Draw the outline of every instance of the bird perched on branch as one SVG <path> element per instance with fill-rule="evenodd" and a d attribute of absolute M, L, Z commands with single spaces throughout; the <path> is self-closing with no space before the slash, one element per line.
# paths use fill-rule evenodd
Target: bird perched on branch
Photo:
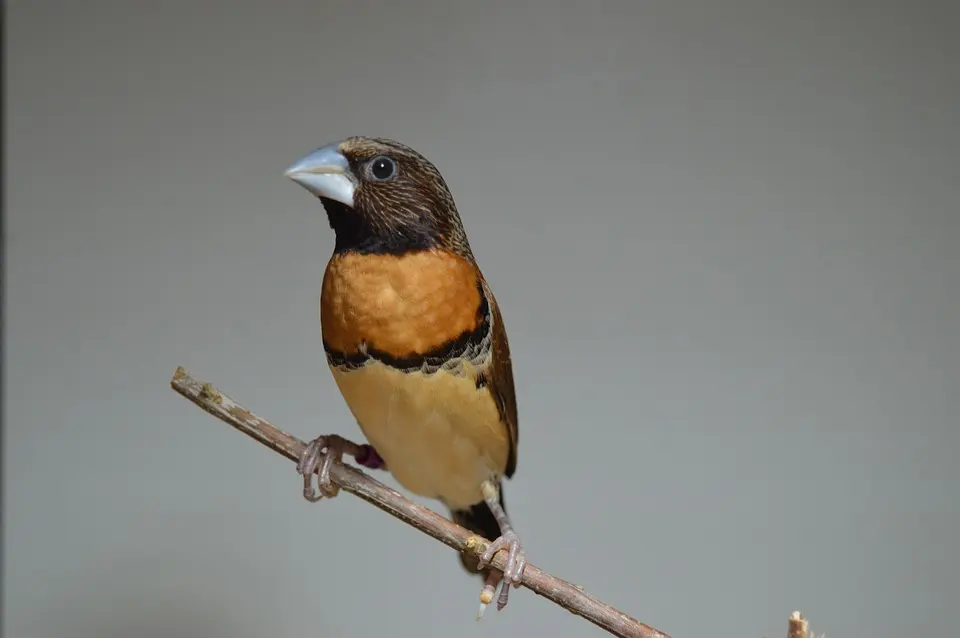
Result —
<path fill-rule="evenodd" d="M 484 575 L 480 615 L 502 579 L 498 608 L 506 606 L 510 587 L 519 587 L 527 558 L 505 510 L 501 481 L 514 475 L 517 461 L 518 420 L 511 360 L 503 319 L 492 292 L 474 258 L 451 192 L 435 166 L 418 152 L 395 141 L 380 138 L 352 137 L 317 149 L 289 167 L 285 175 L 320 199 L 337 240 L 325 272 L 320 297 L 320 321 L 327 360 L 338 388 L 370 444 L 359 445 L 336 435 L 323 435 L 310 442 L 297 468 L 304 478 L 304 496 L 311 501 L 335 496 L 338 488 L 330 482 L 329 467 L 346 452 L 366 467 L 387 469 L 407 491 L 443 502 L 456 522 L 492 542 L 481 557 L 461 555 L 466 570 Z M 502 576 L 488 564 L 501 548 L 509 552 Z M 318 473 L 319 496 L 312 486 L 312 474 Z"/>

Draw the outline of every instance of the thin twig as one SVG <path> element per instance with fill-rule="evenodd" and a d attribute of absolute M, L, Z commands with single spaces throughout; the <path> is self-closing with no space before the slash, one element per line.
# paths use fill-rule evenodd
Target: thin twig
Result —
<path fill-rule="evenodd" d="M 335 462 L 329 474 L 333 483 L 458 551 L 482 554 L 488 542 L 447 519 L 413 502 L 353 467 Z M 296 462 L 307 444 L 284 432 L 242 406 L 209 384 L 197 381 L 180 366 L 171 380 L 171 388 L 209 413 L 291 460 Z M 555 577 L 528 563 L 524 569 L 522 581 L 524 586 L 575 614 L 583 617 L 614 635 L 624 638 L 670 638 L 663 633 L 598 600 L 573 584 Z M 506 550 L 497 553 L 491 563 L 497 570 L 505 568 Z"/>
<path fill-rule="evenodd" d="M 787 638 L 808 638 L 808 622 L 799 611 L 793 611 L 789 618 Z"/>

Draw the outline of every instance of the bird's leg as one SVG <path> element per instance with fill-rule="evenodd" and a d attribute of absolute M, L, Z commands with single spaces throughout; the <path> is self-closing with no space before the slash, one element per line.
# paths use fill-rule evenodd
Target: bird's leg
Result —
<path fill-rule="evenodd" d="M 489 545 L 479 560 L 479 567 L 487 566 L 498 551 L 505 548 L 509 551 L 503 575 L 501 589 L 497 605 L 499 611 L 507 605 L 510 586 L 517 587 L 521 585 L 523 572 L 526 562 L 526 557 L 519 538 L 513 529 L 508 516 L 499 501 L 499 491 L 496 485 L 490 481 L 485 481 L 482 486 L 482 490 L 485 502 L 493 514 L 501 530 L 501 535 Z M 482 594 L 487 594 L 488 582 Z"/>
<path fill-rule="evenodd" d="M 332 483 L 330 476 L 330 470 L 335 460 L 341 462 L 344 454 L 352 455 L 361 466 L 372 469 L 385 469 L 385 463 L 373 447 L 367 444 L 358 444 L 337 435 L 323 435 L 313 440 L 306 446 L 297 466 L 297 472 L 303 476 L 304 484 L 304 497 L 313 503 L 324 498 L 334 498 L 339 492 L 339 487 Z M 316 493 L 312 484 L 313 473 L 319 473 L 318 484 L 320 494 Z"/>

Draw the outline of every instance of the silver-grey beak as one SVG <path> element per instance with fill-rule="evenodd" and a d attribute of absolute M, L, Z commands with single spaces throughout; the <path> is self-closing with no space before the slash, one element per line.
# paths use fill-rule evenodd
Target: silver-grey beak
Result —
<path fill-rule="evenodd" d="M 319 148 L 296 162 L 286 169 L 284 175 L 300 185 L 313 194 L 340 202 L 350 207 L 354 207 L 354 197 L 355 185 L 351 174 L 348 160 L 339 150 L 339 143 L 334 143 Z"/>

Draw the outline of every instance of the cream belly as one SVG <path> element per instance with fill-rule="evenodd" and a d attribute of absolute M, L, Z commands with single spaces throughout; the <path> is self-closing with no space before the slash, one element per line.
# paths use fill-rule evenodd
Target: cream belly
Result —
<path fill-rule="evenodd" d="M 452 509 L 465 508 L 482 500 L 480 485 L 486 479 L 499 476 L 505 467 L 509 444 L 507 432 L 500 420 L 496 405 L 486 388 L 478 390 L 472 376 L 459 376 L 442 370 L 431 375 L 401 372 L 376 362 L 372 362 L 362 368 L 350 370 L 331 368 L 337 385 L 364 434 L 386 463 L 388 469 L 404 488 L 421 496 L 439 499 Z"/>

